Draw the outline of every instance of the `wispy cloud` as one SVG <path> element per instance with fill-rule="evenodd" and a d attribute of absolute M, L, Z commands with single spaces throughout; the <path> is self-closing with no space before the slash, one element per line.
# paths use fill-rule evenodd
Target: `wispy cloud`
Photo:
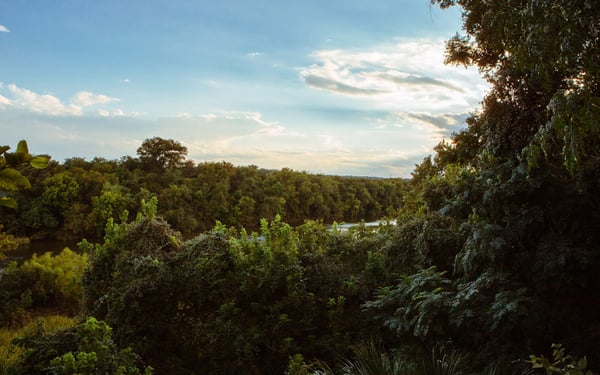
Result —
<path fill-rule="evenodd" d="M 462 128 L 467 114 L 391 113 L 382 118 L 376 117 L 359 120 L 362 124 L 344 129 L 327 128 L 303 130 L 274 121 L 266 120 L 260 112 L 220 112 L 182 118 L 163 118 L 156 125 L 156 129 L 160 129 L 165 136 L 176 139 L 184 139 L 189 151 L 189 157 L 197 162 L 226 160 L 237 165 L 255 164 L 265 168 L 277 169 L 285 167 L 317 173 L 405 177 L 414 169 L 414 165 L 422 161 L 423 157 L 431 152 L 433 146 L 452 132 Z"/>
<path fill-rule="evenodd" d="M 9 99 L 1 95 L 0 96 L 0 109 L 7 108 L 10 104 L 11 103 Z"/>
<path fill-rule="evenodd" d="M 105 104 L 118 101 L 118 99 L 110 97 L 106 95 L 83 91 L 77 93 L 71 98 L 69 102 L 64 102 L 58 97 L 50 93 L 40 94 L 28 89 L 19 87 L 15 83 L 6 84 L 0 82 L 0 109 L 4 110 L 11 109 L 37 113 L 54 116 L 80 116 L 86 114 L 90 115 L 109 116 L 123 116 L 124 114 L 122 110 L 114 108 L 108 108 L 104 106 Z"/>
<path fill-rule="evenodd" d="M 0 32 L 7 32 L 7 33 L 11 31 L 5 26 L 0 24 Z"/>
<path fill-rule="evenodd" d="M 408 112 L 391 113 L 387 121 L 388 126 L 402 127 L 411 126 L 416 131 L 430 134 L 438 139 L 450 136 L 453 133 L 465 128 L 465 122 L 470 113 L 449 113 L 435 114 L 420 112 L 416 112 L 412 113 Z"/>
<path fill-rule="evenodd" d="M 420 87 L 425 89 L 430 88 L 444 88 L 455 91 L 459 93 L 463 93 L 466 91 L 457 85 L 445 80 L 436 78 L 421 76 L 423 75 L 403 73 L 396 71 L 389 71 L 385 73 L 379 72 L 372 73 L 371 75 L 376 78 L 393 83 L 399 88 L 403 87 L 407 89 Z"/>
<path fill-rule="evenodd" d="M 225 160 L 236 165 L 257 165 L 263 168 L 280 169 L 284 167 L 316 173 L 351 175 L 406 177 L 440 139 L 464 125 L 465 114 L 446 113 L 442 114 L 399 112 L 386 114 L 379 111 L 366 111 L 352 124 L 342 129 L 331 127 L 304 128 L 271 119 L 259 112 L 227 111 L 216 111 L 198 114 L 183 112 L 176 116 L 153 120 L 143 117 L 124 116 L 115 110 L 97 109 L 98 113 L 87 116 L 55 116 L 44 112 L 22 111 L 0 111 L 0 131 L 9 136 L 5 143 L 15 143 L 24 138 L 34 145 L 37 153 L 48 153 L 58 160 L 76 156 L 91 158 L 97 156 L 113 159 L 126 155 L 133 155 L 144 139 L 156 136 L 178 140 L 188 147 L 188 157 L 196 162 Z"/>
<path fill-rule="evenodd" d="M 487 86 L 476 70 L 447 66 L 443 64 L 445 46 L 443 41 L 419 40 L 401 40 L 396 43 L 377 46 L 363 50 L 322 50 L 314 52 L 311 56 L 316 62 L 309 66 L 300 69 L 300 75 L 309 87 L 329 92 L 337 95 L 367 97 L 390 109 L 421 110 L 428 108 L 439 108 L 440 112 L 452 108 L 462 110 L 471 109 L 478 105 Z"/>
<path fill-rule="evenodd" d="M 374 88 L 370 88 L 366 85 L 364 85 L 359 82 L 345 83 L 343 79 L 338 79 L 317 74 L 308 73 L 304 75 L 304 79 L 307 84 L 313 88 L 329 91 L 339 94 L 347 95 L 368 96 L 388 93 L 391 91 L 387 90 Z"/>
<path fill-rule="evenodd" d="M 96 94 L 86 91 L 82 91 L 75 94 L 75 96 L 71 99 L 71 103 L 76 106 L 85 107 L 91 106 L 99 104 L 103 104 L 119 100 L 115 98 L 100 94 Z"/>
<path fill-rule="evenodd" d="M 120 109 L 114 109 L 110 110 L 104 109 L 98 109 L 97 112 L 98 115 L 104 117 L 122 117 L 127 115 Z"/>

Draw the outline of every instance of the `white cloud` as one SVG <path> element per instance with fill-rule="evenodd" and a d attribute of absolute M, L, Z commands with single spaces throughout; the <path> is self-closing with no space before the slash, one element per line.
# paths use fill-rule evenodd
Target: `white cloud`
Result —
<path fill-rule="evenodd" d="M 3 25 L 0 25 L 0 32 L 7 32 L 7 33 L 11 31 L 5 26 Z"/>
<path fill-rule="evenodd" d="M 122 117 L 127 115 L 121 110 L 119 109 L 105 110 L 107 109 L 97 109 L 97 114 L 102 117 Z"/>
<path fill-rule="evenodd" d="M 449 136 L 453 133 L 465 128 L 465 121 L 470 113 L 449 113 L 435 114 L 423 112 L 400 112 L 390 114 L 390 116 L 381 123 L 380 128 L 385 128 L 389 126 L 397 127 L 401 128 L 410 127 L 416 132 L 422 133 L 430 135 L 438 141 Z"/>
<path fill-rule="evenodd" d="M 99 104 L 104 104 L 115 101 L 118 101 L 118 99 L 109 97 L 105 95 L 97 94 L 85 91 L 82 91 L 75 94 L 75 96 L 71 99 L 71 103 L 76 106 L 85 107 L 91 106 Z"/>
<path fill-rule="evenodd" d="M 39 113 L 43 113 L 51 115 L 81 115 L 81 108 L 73 105 L 66 105 L 61 102 L 59 98 L 50 94 L 39 94 L 27 89 L 17 87 L 15 84 L 9 84 L 6 86 L 10 99 L 10 107 Z"/>
<path fill-rule="evenodd" d="M 177 118 L 182 118 L 187 119 L 192 118 L 192 114 L 188 112 L 181 112 L 176 115 Z"/>
<path fill-rule="evenodd" d="M 218 117 L 216 115 L 212 113 L 207 113 L 209 114 L 200 115 L 199 117 L 209 120 L 213 120 Z M 189 113 L 188 115 L 188 118 L 192 117 Z"/>
<path fill-rule="evenodd" d="M 210 148 L 213 145 L 227 145 L 249 137 L 267 137 L 271 135 L 280 133 L 284 128 L 276 122 L 268 121 L 264 119 L 261 113 L 255 112 L 231 111 L 223 111 L 198 115 L 194 115 L 188 112 L 181 113 L 173 118 L 163 118 L 157 121 L 157 128 L 162 129 L 169 129 L 169 137 L 173 138 L 186 139 L 190 142 Z"/>
<path fill-rule="evenodd" d="M 11 103 L 9 99 L 1 95 L 0 96 L 0 109 L 8 107 Z"/>
<path fill-rule="evenodd" d="M 263 54 L 260 52 L 250 52 L 246 54 L 246 57 L 251 58 L 256 58 L 261 56 Z"/>
<path fill-rule="evenodd" d="M 470 110 L 479 105 L 487 86 L 475 69 L 467 69 L 443 65 L 445 46 L 444 41 L 416 40 L 402 40 L 394 44 L 383 45 L 365 50 L 323 50 L 314 52 L 311 56 L 316 60 L 315 64 L 300 69 L 300 75 L 309 87 L 343 96 L 363 97 L 369 100 L 376 106 L 392 110 L 421 111 L 434 109 L 444 112 L 451 109 L 461 111 Z"/>
<path fill-rule="evenodd" d="M 81 116 L 85 114 L 94 114 L 105 117 L 124 116 L 125 114 L 121 109 L 103 107 L 104 105 L 119 100 L 108 96 L 85 91 L 82 91 L 75 94 L 68 103 L 63 102 L 60 98 L 50 93 L 40 94 L 28 89 L 22 88 L 13 83 L 5 85 L 0 81 L 0 109 L 4 110 L 11 109 L 37 113 L 54 116 Z"/>

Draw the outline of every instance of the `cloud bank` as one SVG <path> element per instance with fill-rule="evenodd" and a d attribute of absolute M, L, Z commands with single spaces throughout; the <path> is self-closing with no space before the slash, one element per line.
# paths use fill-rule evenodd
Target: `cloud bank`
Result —
<path fill-rule="evenodd" d="M 427 109 L 432 110 L 447 111 L 451 108 L 460 111 L 470 110 L 479 103 L 487 86 L 483 82 L 476 70 L 447 66 L 443 63 L 445 47 L 444 41 L 418 40 L 402 40 L 397 43 L 377 46 L 363 50 L 345 50 L 337 49 L 316 51 L 310 56 L 315 60 L 314 64 L 300 69 L 300 74 L 305 83 L 311 88 L 328 92 L 335 95 L 371 98 L 382 108 L 423 111 Z"/>
<path fill-rule="evenodd" d="M 11 31 L 5 26 L 0 24 L 0 32 L 7 32 L 7 33 Z"/>
<path fill-rule="evenodd" d="M 27 139 L 33 153 L 47 153 L 59 161 L 73 157 L 118 159 L 126 155 L 135 156 L 136 150 L 145 139 L 158 136 L 177 140 L 189 148 L 188 158 L 196 162 L 225 160 L 236 165 L 257 165 L 262 168 L 279 169 L 285 167 L 315 173 L 388 177 L 406 177 L 440 139 L 462 125 L 467 114 L 438 114 L 398 112 L 382 117 L 376 111 L 370 119 L 367 112 L 361 123 L 342 130 L 331 127 L 304 129 L 269 119 L 259 112 L 226 111 L 205 113 L 198 115 L 187 113 L 177 116 L 154 119 L 127 116 L 53 115 L 30 111 L 0 111 L 0 131 L 8 135 L 3 141 L 10 145 L 15 144 L 22 138 Z"/>

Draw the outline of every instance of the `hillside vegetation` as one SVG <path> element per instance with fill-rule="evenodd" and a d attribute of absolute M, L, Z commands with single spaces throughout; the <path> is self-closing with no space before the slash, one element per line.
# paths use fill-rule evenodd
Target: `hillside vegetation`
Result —
<path fill-rule="evenodd" d="M 441 7 L 461 6 L 465 31 L 448 42 L 447 63 L 477 66 L 492 85 L 480 112 L 469 117 L 467 128 L 438 145 L 415 169 L 410 182 L 318 176 L 284 170 L 269 171 L 214 162 L 197 165 L 185 161 L 185 150 L 178 142 L 156 138 L 144 142 L 136 157 L 116 161 L 72 159 L 37 171 L 21 164 L 22 175 L 33 181 L 32 189 L 14 193 L 20 210 L 3 211 L 2 223 L 11 234 L 34 236 L 104 236 L 100 241 L 81 241 L 81 254 L 66 251 L 56 257 L 42 256 L 8 267 L 0 280 L 0 354 L 0 372 L 8 374 L 274 374 L 589 374 L 600 369 L 600 278 L 600 73 L 600 8 L 587 0 L 510 1 L 432 0 Z M 325 227 L 324 222 L 387 216 L 394 219 L 374 229 L 360 225 L 348 231 Z M 48 317 L 50 312 L 68 315 L 75 319 Z"/>

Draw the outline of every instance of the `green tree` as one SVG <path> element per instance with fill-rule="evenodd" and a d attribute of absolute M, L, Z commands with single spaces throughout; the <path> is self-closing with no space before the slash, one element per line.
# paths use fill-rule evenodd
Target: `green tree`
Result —
<path fill-rule="evenodd" d="M 137 150 L 137 154 L 139 157 L 143 168 L 148 171 L 159 172 L 166 168 L 173 168 L 182 165 L 187 155 L 187 148 L 177 141 L 170 139 L 165 139 L 158 137 L 153 137 L 155 138 L 146 139 Z"/>
<path fill-rule="evenodd" d="M 123 191 L 124 189 L 119 185 L 113 185 L 107 182 L 103 187 L 101 193 L 97 196 L 92 197 L 92 212 L 96 226 L 96 237 L 100 237 L 107 221 L 109 218 L 118 217 L 125 211 L 129 204 L 130 199 L 130 195 Z"/>
<path fill-rule="evenodd" d="M 27 142 L 22 139 L 18 144 L 16 152 L 9 154 L 10 146 L 0 146 L 0 206 L 8 207 L 17 210 L 17 203 L 12 194 L 21 189 L 27 189 L 31 187 L 30 181 L 17 169 L 23 164 L 27 164 L 34 168 L 41 169 L 46 168 L 48 164 L 48 158 L 43 156 L 34 156 L 29 153 Z M 4 256 L 2 252 L 16 248 L 17 244 L 12 236 L 6 234 L 2 231 L 2 227 L 0 224 L 0 261 Z"/>
<path fill-rule="evenodd" d="M 63 172 L 52 175 L 44 180 L 44 191 L 42 195 L 42 198 L 45 204 L 57 210 L 58 215 L 63 216 L 70 206 L 79 200 L 80 187 L 78 183 L 71 173 L 67 172 Z"/>
<path fill-rule="evenodd" d="M 12 153 L 8 152 L 10 146 L 0 146 L 0 206 L 10 207 L 16 209 L 17 205 L 16 201 L 9 195 L 19 189 L 30 188 L 31 186 L 27 178 L 22 175 L 16 168 L 20 165 L 25 163 L 35 168 L 42 169 L 47 167 L 48 163 L 48 158 L 43 156 L 34 156 L 29 153 L 26 141 L 22 140 L 18 143 L 16 152 Z"/>
<path fill-rule="evenodd" d="M 454 228 L 463 232 L 462 241 L 447 249 L 454 258 L 453 274 L 449 278 L 456 293 L 450 304 L 450 322 L 459 322 L 468 335 L 462 335 L 454 341 L 488 359 L 505 355 L 523 355 L 531 346 L 540 350 L 548 343 L 566 339 L 580 352 L 592 353 L 600 343 L 600 321 L 595 313 L 600 285 L 595 275 L 600 264 L 600 202 L 596 193 L 600 190 L 600 68 L 596 57 L 600 55 L 600 9 L 587 0 L 511 1 L 433 0 L 443 7 L 457 5 L 462 8 L 465 35 L 456 35 L 447 44 L 447 61 L 453 64 L 477 66 L 491 85 L 481 111 L 467 121 L 468 128 L 437 147 L 435 157 L 418 167 L 415 174 L 426 213 L 447 217 L 448 229 Z M 447 309 L 441 306 L 432 316 Z M 596 356 L 589 361 L 600 361 Z"/>

